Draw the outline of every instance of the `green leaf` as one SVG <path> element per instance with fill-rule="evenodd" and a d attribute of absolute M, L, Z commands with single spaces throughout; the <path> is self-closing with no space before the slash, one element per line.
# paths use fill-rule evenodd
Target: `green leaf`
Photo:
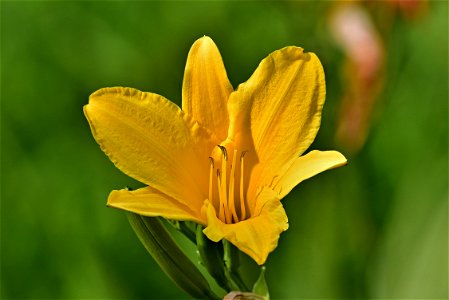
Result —
<path fill-rule="evenodd" d="M 170 234 L 158 218 L 145 217 L 132 213 L 128 213 L 128 218 L 132 227 L 139 239 L 158 264 L 168 277 L 176 283 L 176 285 L 196 299 L 219 299 L 211 290 L 207 281 L 197 268 L 184 253 L 175 242 Z"/>

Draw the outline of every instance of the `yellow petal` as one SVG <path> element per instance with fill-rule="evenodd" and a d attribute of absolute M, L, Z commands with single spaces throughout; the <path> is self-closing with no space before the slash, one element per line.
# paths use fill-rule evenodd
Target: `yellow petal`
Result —
<path fill-rule="evenodd" d="M 258 215 L 244 221 L 233 224 L 226 224 L 216 217 L 216 212 L 214 207 L 209 201 L 205 201 L 205 206 L 207 217 L 207 226 L 204 230 L 205 235 L 213 241 L 217 242 L 222 239 L 226 239 L 242 251 L 250 256 L 260 265 L 264 264 L 268 256 L 277 246 L 280 233 L 288 229 L 288 219 L 281 203 L 278 198 L 277 193 L 268 188 L 264 188 L 258 196 L 258 202 L 263 203 L 260 207 Z"/>
<path fill-rule="evenodd" d="M 231 94 L 228 104 L 230 119 L 229 138 L 244 150 L 249 150 L 247 157 L 249 161 L 252 155 L 257 157 L 253 158 L 253 163 L 260 163 L 253 171 L 251 177 L 249 194 L 254 193 L 258 186 L 269 185 L 275 176 L 283 174 L 291 163 L 310 146 L 314 139 L 320 126 L 321 112 L 325 97 L 325 86 L 324 73 L 319 59 L 312 53 L 304 53 L 302 48 L 294 47 L 286 47 L 271 54 L 263 60 L 248 81 L 240 85 L 237 90 Z"/>
<path fill-rule="evenodd" d="M 139 214 L 140 215 L 152 217 L 161 216 L 168 219 L 187 221 L 193 221 L 201 224 L 205 224 L 205 220 L 202 219 L 200 213 L 202 207 L 189 207 L 174 199 L 160 192 L 153 188 L 148 186 L 134 191 L 122 190 L 116 190 L 111 192 L 108 199 L 108 206 L 121 209 Z"/>
<path fill-rule="evenodd" d="M 183 99 L 182 104 L 182 109 L 210 131 L 214 132 L 218 139 L 222 141 L 226 138 L 229 121 L 227 110 L 227 103 L 229 96 L 233 89 L 227 77 L 226 71 L 220 54 L 218 49 L 210 37 L 204 36 L 196 41 L 191 48 L 188 56 L 184 76 L 182 92 Z"/>
<path fill-rule="evenodd" d="M 303 156 L 297 158 L 287 171 L 274 186 L 274 190 L 278 192 L 280 199 L 284 197 L 298 184 L 303 181 L 324 171 L 345 165 L 347 163 L 347 159 L 340 153 L 336 151 L 318 151 L 314 150 Z"/>
<path fill-rule="evenodd" d="M 126 174 L 138 180 L 187 205 L 193 201 L 199 206 L 207 197 L 207 177 L 209 164 L 207 156 L 199 152 L 207 152 L 209 146 L 198 143 L 207 141 L 207 134 L 188 118 L 176 105 L 159 95 L 141 92 L 135 89 L 118 87 L 101 89 L 91 95 L 88 104 L 84 108 L 85 115 L 89 121 L 93 135 L 103 150 L 115 165 Z"/>

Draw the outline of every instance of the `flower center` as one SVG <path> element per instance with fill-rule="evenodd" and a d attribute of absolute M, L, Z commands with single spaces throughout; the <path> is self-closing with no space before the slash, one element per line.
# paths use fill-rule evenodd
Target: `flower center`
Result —
<path fill-rule="evenodd" d="M 240 152 L 239 169 L 237 165 L 237 157 L 238 153 L 237 149 L 233 149 L 232 161 L 230 165 L 230 171 L 228 167 L 229 159 L 227 150 L 224 146 L 218 145 L 221 151 L 221 168 L 214 166 L 214 159 L 210 156 L 209 193 L 209 199 L 218 209 L 218 218 L 223 222 L 227 224 L 236 223 L 245 220 L 247 217 L 244 195 L 244 158 L 246 151 Z M 215 199 L 218 199 L 218 203 Z"/>

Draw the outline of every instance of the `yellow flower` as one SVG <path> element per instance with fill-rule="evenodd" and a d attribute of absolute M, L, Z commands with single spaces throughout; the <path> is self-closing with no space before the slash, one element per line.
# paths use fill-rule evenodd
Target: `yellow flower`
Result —
<path fill-rule="evenodd" d="M 259 265 L 264 264 L 269 253 L 275 249 L 281 232 L 288 228 L 288 220 L 280 200 L 300 182 L 321 172 L 345 164 L 346 158 L 337 151 L 313 151 L 301 156 L 314 140 L 320 125 L 321 112 L 325 97 L 325 83 L 323 70 L 319 59 L 312 53 L 304 53 L 300 47 L 287 47 L 272 53 L 262 61 L 248 81 L 242 84 L 234 91 L 228 79 L 219 51 L 212 40 L 205 36 L 194 42 L 187 59 L 182 90 L 182 109 L 160 95 L 119 87 L 101 89 L 92 94 L 84 110 L 95 139 L 114 164 L 125 173 L 149 186 L 133 191 L 124 190 L 112 191 L 108 199 L 108 205 L 146 216 L 161 216 L 169 219 L 194 221 L 205 226 L 204 234 L 213 241 L 225 239 L 253 258 Z"/>

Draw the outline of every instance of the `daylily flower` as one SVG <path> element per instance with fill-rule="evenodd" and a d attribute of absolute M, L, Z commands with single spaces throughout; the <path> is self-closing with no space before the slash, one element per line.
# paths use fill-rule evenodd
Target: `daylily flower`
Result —
<path fill-rule="evenodd" d="M 276 248 L 280 234 L 288 228 L 288 220 L 280 200 L 290 192 L 298 183 L 325 170 L 344 165 L 347 159 L 337 151 L 313 151 L 301 156 L 314 140 L 320 125 L 321 112 L 325 98 L 325 83 L 323 70 L 319 60 L 313 53 L 304 53 L 301 47 L 287 47 L 274 52 L 262 61 L 248 81 L 242 84 L 234 91 L 229 81 L 218 49 L 210 37 L 202 37 L 194 43 L 188 55 L 182 90 L 182 111 L 178 106 L 159 95 L 121 87 L 101 89 L 92 94 L 84 110 L 96 140 L 115 165 L 126 174 L 148 186 L 134 191 L 123 190 L 111 191 L 107 205 L 146 216 L 161 216 L 168 219 L 193 221 L 203 225 L 205 236 L 216 242 L 225 239 L 253 258 L 259 265 L 264 264 L 269 253 Z"/>

